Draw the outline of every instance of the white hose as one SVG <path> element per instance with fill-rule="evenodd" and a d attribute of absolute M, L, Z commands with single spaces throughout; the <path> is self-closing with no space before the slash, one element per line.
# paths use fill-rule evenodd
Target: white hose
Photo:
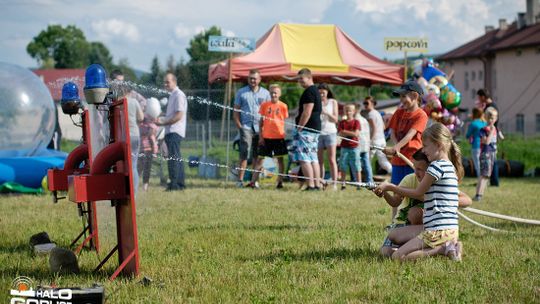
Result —
<path fill-rule="evenodd" d="M 469 207 L 462 209 L 464 210 L 473 213 L 499 219 L 507 220 L 519 223 L 521 223 L 533 225 L 540 225 L 540 221 L 536 220 L 524 219 L 511 216 L 503 215 L 486 211 L 473 208 Z"/>
<path fill-rule="evenodd" d="M 458 215 L 462 217 L 465 220 L 471 223 L 480 227 L 491 231 L 500 232 L 504 232 L 508 233 L 509 231 L 498 229 L 485 225 L 475 221 L 472 219 L 466 216 L 459 211 L 457 211 Z"/>

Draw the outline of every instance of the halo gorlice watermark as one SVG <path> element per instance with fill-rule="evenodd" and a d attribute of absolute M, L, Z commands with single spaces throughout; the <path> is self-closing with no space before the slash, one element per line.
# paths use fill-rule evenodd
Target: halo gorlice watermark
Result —
<path fill-rule="evenodd" d="M 82 303 L 86 304 L 103 303 L 104 299 L 104 291 L 103 287 L 96 285 L 90 288 L 64 288 L 36 286 L 31 278 L 23 276 L 18 276 L 11 284 L 10 292 L 11 298 L 9 304 L 77 304 Z"/>

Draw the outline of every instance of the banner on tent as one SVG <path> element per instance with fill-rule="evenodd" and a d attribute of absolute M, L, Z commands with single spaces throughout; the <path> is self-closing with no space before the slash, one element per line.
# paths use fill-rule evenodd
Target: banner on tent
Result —
<path fill-rule="evenodd" d="M 384 45 L 385 51 L 390 52 L 419 52 L 424 53 L 428 51 L 428 38 L 406 37 L 385 37 L 384 40 Z"/>
<path fill-rule="evenodd" d="M 222 36 L 209 36 L 208 45 L 208 50 L 211 51 L 218 52 L 241 53 L 248 53 L 254 51 L 256 46 L 255 39 L 251 38 L 230 37 Z"/>

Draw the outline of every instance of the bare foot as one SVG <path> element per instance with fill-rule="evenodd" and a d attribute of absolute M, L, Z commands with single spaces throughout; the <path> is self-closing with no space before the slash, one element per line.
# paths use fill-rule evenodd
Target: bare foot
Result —
<path fill-rule="evenodd" d="M 460 262 L 462 258 L 462 242 L 459 242 L 459 241 L 455 243 L 447 242 L 444 247 L 445 247 L 445 255 L 448 257 L 452 260 L 458 262 Z"/>

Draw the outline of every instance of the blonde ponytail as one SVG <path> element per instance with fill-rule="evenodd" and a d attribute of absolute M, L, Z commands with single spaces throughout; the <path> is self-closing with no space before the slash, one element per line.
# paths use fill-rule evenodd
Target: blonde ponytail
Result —
<path fill-rule="evenodd" d="M 459 147 L 454 141 L 451 133 L 446 126 L 438 122 L 433 124 L 423 132 L 422 136 L 423 140 L 428 139 L 434 143 L 442 147 L 447 154 L 454 167 L 459 181 L 463 178 L 464 174 L 464 169 L 462 163 L 462 158 L 461 151 Z"/>
<path fill-rule="evenodd" d="M 464 169 L 462 163 L 462 156 L 460 148 L 453 139 L 451 142 L 450 149 L 448 155 L 450 159 L 450 160 L 454 166 L 456 171 L 456 175 L 458 179 L 458 182 L 460 182 L 464 176 Z"/>

